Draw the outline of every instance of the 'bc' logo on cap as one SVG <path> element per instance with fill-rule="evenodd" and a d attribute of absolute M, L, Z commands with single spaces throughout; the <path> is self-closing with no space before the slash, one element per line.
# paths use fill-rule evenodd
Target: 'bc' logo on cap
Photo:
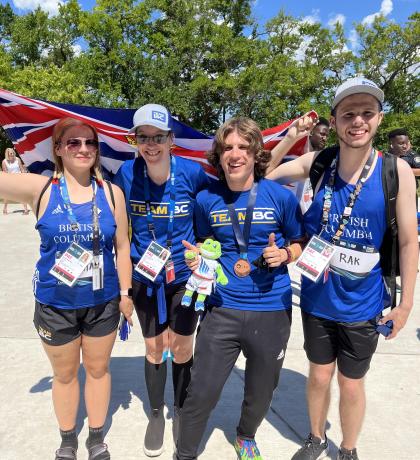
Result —
<path fill-rule="evenodd" d="M 157 120 L 163 123 L 166 123 L 167 121 L 167 117 L 165 113 L 157 111 L 152 111 L 152 119 Z"/>

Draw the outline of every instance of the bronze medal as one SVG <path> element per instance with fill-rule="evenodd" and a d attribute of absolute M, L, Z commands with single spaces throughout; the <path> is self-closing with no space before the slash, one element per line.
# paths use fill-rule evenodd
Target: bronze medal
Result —
<path fill-rule="evenodd" d="M 235 274 L 239 277 L 244 277 L 249 275 L 251 271 L 251 266 L 247 259 L 239 258 L 237 261 L 234 265 L 234 270 Z"/>

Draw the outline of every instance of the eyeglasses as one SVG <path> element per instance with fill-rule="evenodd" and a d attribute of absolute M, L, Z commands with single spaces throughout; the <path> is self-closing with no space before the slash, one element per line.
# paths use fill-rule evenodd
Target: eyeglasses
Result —
<path fill-rule="evenodd" d="M 73 151 L 80 150 L 80 149 L 84 143 L 87 150 L 89 151 L 93 151 L 98 149 L 98 141 L 95 139 L 87 139 L 85 140 L 77 138 L 69 138 L 66 142 L 66 147 L 67 147 L 69 151 Z"/>
<path fill-rule="evenodd" d="M 138 144 L 145 144 L 150 142 L 160 144 L 164 144 L 167 140 L 170 135 L 171 134 L 160 134 L 153 136 L 147 136 L 139 134 L 135 136 Z"/>

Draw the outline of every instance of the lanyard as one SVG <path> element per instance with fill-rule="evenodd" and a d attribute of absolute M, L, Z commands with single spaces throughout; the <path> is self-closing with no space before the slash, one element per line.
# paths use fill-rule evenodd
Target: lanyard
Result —
<path fill-rule="evenodd" d="M 166 243 L 167 247 L 171 252 L 172 244 L 172 238 L 174 227 L 175 203 L 175 184 L 176 162 L 175 156 L 171 155 L 170 172 L 170 188 L 169 211 L 169 216 Z M 153 239 L 156 240 L 155 226 L 151 209 L 150 192 L 150 184 L 146 164 L 143 165 L 144 184 L 144 189 L 146 209 L 146 214 L 148 229 Z"/>
<path fill-rule="evenodd" d="M 94 263 L 99 263 L 100 247 L 100 242 L 99 215 L 96 200 L 97 186 L 96 181 L 92 179 L 93 196 L 92 197 L 92 211 L 93 229 L 92 233 L 93 239 L 93 249 Z M 67 185 L 63 174 L 59 180 L 60 191 L 63 201 L 64 207 L 66 211 L 71 224 L 71 230 L 77 233 L 79 226 L 75 215 L 72 208 L 68 191 Z"/>
<path fill-rule="evenodd" d="M 241 230 L 238 219 L 233 202 L 227 203 L 227 205 L 229 212 L 235 237 L 240 249 L 240 257 L 246 260 L 247 258 L 249 240 L 250 234 L 250 230 L 253 214 L 253 212 L 256 200 L 258 187 L 258 183 L 254 182 L 249 194 L 247 206 L 243 232 Z"/>
<path fill-rule="evenodd" d="M 341 216 L 335 233 L 331 239 L 332 243 L 336 245 L 338 244 L 351 215 L 355 203 L 367 178 L 372 165 L 376 156 L 376 152 L 373 148 L 361 172 L 354 189 L 350 194 L 347 203 Z M 331 165 L 331 170 L 329 179 L 325 189 L 322 216 L 322 229 L 320 233 L 321 235 L 328 223 L 329 213 L 331 208 L 336 174 L 338 167 L 338 153 Z"/>

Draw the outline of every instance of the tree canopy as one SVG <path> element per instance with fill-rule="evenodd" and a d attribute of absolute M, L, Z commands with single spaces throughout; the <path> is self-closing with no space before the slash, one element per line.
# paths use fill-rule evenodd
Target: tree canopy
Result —
<path fill-rule="evenodd" d="M 56 101 L 110 107 L 137 107 L 144 103 L 153 102 L 165 104 L 180 120 L 210 134 L 228 117 L 239 114 L 253 117 L 263 129 L 278 124 L 312 108 L 324 116 L 329 116 L 329 106 L 335 87 L 349 76 L 361 74 L 376 81 L 385 93 L 387 114 L 378 137 L 378 147 L 386 148 L 386 132 L 395 127 L 408 127 L 414 147 L 420 147 L 419 71 L 420 61 L 420 13 L 413 13 L 402 26 L 380 16 L 371 25 L 355 24 L 358 38 L 358 51 L 350 49 L 340 23 L 330 28 L 288 15 L 282 10 L 263 26 L 252 17 L 251 0 L 118 0 L 98 0 L 92 11 L 83 11 L 76 0 L 70 0 L 60 6 L 58 16 L 50 16 L 39 8 L 24 15 L 15 14 L 9 4 L 0 5 L 0 87 L 32 97 Z"/>

